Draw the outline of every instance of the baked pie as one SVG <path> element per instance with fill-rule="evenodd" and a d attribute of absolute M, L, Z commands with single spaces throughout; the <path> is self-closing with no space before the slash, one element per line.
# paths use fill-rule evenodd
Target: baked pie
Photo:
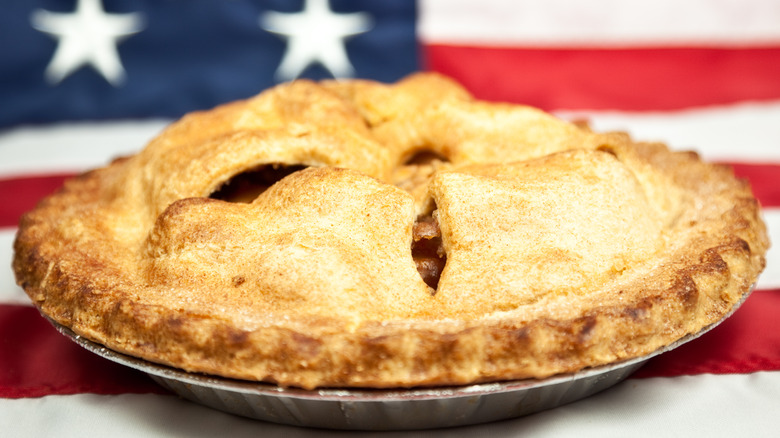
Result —
<path fill-rule="evenodd" d="M 72 179 L 21 219 L 12 264 L 19 282 L 43 314 L 81 335 L 116 351 L 188 371 L 297 387 L 418 387 L 546 377 L 645 355 L 722 318 L 749 290 L 763 268 L 769 243 L 758 204 L 746 182 L 735 178 L 728 167 L 704 163 L 694 152 L 672 152 L 663 144 L 636 142 L 623 133 L 598 133 L 527 106 L 478 101 L 452 80 L 432 73 L 418 73 L 391 85 L 364 80 L 311 82 L 303 79 L 278 86 L 249 99 L 190 114 L 172 124 L 138 153 Z"/>

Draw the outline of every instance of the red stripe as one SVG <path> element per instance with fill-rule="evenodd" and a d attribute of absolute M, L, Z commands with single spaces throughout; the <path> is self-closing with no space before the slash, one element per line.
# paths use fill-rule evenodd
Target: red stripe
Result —
<path fill-rule="evenodd" d="M 775 207 L 780 206 L 780 164 L 776 165 L 760 164 L 749 164 L 737 163 L 732 165 L 735 175 L 741 178 L 745 178 L 749 180 L 755 196 L 760 201 L 763 206 L 770 207 Z"/>
<path fill-rule="evenodd" d="M 85 393 L 108 394 L 135 393 L 167 393 L 145 374 L 104 359 L 84 349 L 60 334 L 41 316 L 35 308 L 24 306 L 0 305 L 0 398 L 16 398 Z"/>
<path fill-rule="evenodd" d="M 780 290 L 756 292 L 729 318 L 710 332 L 691 342 L 651 360 L 633 376 L 638 378 L 653 377 L 669 377 L 710 373 L 714 374 L 747 373 L 771 370 L 780 370 L 780 330 L 777 330 L 777 315 L 780 315 Z"/>
<path fill-rule="evenodd" d="M 670 110 L 698 106 L 733 103 L 748 100 L 767 100 L 780 98 L 780 47 L 756 48 L 695 48 L 563 49 L 477 47 L 433 44 L 422 47 L 427 64 L 425 68 L 446 74 L 461 82 L 479 98 L 522 103 L 549 110 L 564 109 Z"/>
<path fill-rule="evenodd" d="M 0 227 L 9 227 L 16 226 L 22 214 L 27 211 L 33 209 L 38 202 L 44 197 L 56 191 L 71 174 L 56 174 L 52 175 L 19 177 L 10 179 L 0 179 Z"/>

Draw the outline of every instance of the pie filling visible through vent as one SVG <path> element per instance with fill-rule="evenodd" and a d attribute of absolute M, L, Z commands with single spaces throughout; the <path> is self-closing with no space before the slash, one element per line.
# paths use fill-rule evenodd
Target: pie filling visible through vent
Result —
<path fill-rule="evenodd" d="M 441 273 L 446 263 L 446 254 L 442 243 L 440 230 L 435 215 L 435 210 L 434 215 L 419 217 L 413 228 L 412 256 L 415 262 L 418 271 L 426 284 L 435 290 L 437 288 Z"/>
<path fill-rule="evenodd" d="M 624 133 L 598 133 L 526 106 L 475 100 L 458 83 L 426 72 L 389 85 L 363 80 L 314 82 L 302 80 L 278 86 L 249 99 L 184 116 L 137 153 L 73 179 L 22 218 L 16 240 L 13 266 L 19 283 L 45 315 L 79 334 L 117 351 L 189 371 L 301 387 L 417 387 L 545 377 L 645 355 L 719 320 L 747 293 L 764 266 L 769 241 L 748 183 L 735 178 L 729 168 L 705 163 L 693 152 L 674 152 L 662 144 L 637 142 Z"/>
<path fill-rule="evenodd" d="M 307 167 L 298 165 L 288 166 L 276 164 L 269 164 L 238 174 L 225 183 L 218 189 L 210 195 L 210 198 L 222 200 L 230 202 L 251 202 L 269 187 L 284 177 L 294 172 Z"/>

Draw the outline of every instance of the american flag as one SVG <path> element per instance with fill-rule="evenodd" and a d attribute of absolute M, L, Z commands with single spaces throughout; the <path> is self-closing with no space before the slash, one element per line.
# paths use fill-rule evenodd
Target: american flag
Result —
<path fill-rule="evenodd" d="M 15 0 L 3 2 L 0 29 L 0 436 L 179 436 L 289 434 L 312 436 L 325 434 L 238 418 L 173 397 L 142 374 L 92 355 L 56 332 L 38 313 L 15 281 L 10 267 L 14 235 L 20 215 L 72 175 L 136 151 L 168 123 L 186 112 L 253 95 L 279 82 L 296 78 L 359 77 L 392 82 L 415 70 L 435 70 L 462 82 L 477 98 L 530 104 L 571 119 L 588 119 L 595 130 L 628 130 L 636 139 L 664 141 L 676 149 L 695 149 L 707 160 L 732 165 L 737 175 L 751 180 L 774 242 L 780 242 L 780 2 L 773 0 L 515 0 L 370 0 Z M 773 248 L 755 292 L 735 314 L 707 335 L 654 359 L 625 382 L 591 398 L 528 417 L 458 430 L 464 435 L 541 436 L 778 436 L 780 417 L 780 250 Z"/>

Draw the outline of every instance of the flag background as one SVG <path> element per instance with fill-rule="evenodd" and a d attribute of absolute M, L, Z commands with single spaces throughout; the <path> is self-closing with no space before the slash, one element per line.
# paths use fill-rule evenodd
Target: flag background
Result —
<path fill-rule="evenodd" d="M 71 15 L 77 6 L 74 0 L 5 1 L 0 23 L 0 197 L 0 428 L 5 436 L 211 436 L 229 431 L 233 436 L 322 436 L 336 433 L 285 427 L 242 419 L 189 403 L 169 394 L 144 375 L 96 357 L 61 336 L 41 318 L 15 283 L 10 268 L 13 237 L 19 216 L 72 175 L 137 150 L 169 122 L 185 113 L 254 94 L 276 83 L 275 73 L 292 41 L 263 29 L 261 18 L 266 11 L 300 12 L 302 1 L 196 0 L 97 0 L 108 14 L 140 14 L 142 30 L 115 41 L 125 80 L 113 85 L 97 67 L 81 64 L 55 84 L 45 74 L 61 41 L 33 27 L 32 17 L 39 10 Z M 762 205 L 773 242 L 780 241 L 780 3 L 772 0 L 684 1 L 465 0 L 377 1 L 330 0 L 332 11 L 345 14 L 367 12 L 372 19 L 369 31 L 346 38 L 344 47 L 356 76 L 391 82 L 415 70 L 435 70 L 454 77 L 480 98 L 531 104 L 571 119 L 588 119 L 596 130 L 626 130 L 638 139 L 663 141 L 678 149 L 693 149 L 709 160 L 732 165 L 737 175 L 749 179 Z M 586 400 L 521 419 L 428 434 L 577 436 L 699 436 L 776 436 L 780 420 L 780 254 L 774 247 L 754 293 L 734 316 L 703 337 L 650 361 L 626 382 Z M 322 78 L 331 75 L 326 65 L 312 63 L 301 72 L 303 77 Z"/>

